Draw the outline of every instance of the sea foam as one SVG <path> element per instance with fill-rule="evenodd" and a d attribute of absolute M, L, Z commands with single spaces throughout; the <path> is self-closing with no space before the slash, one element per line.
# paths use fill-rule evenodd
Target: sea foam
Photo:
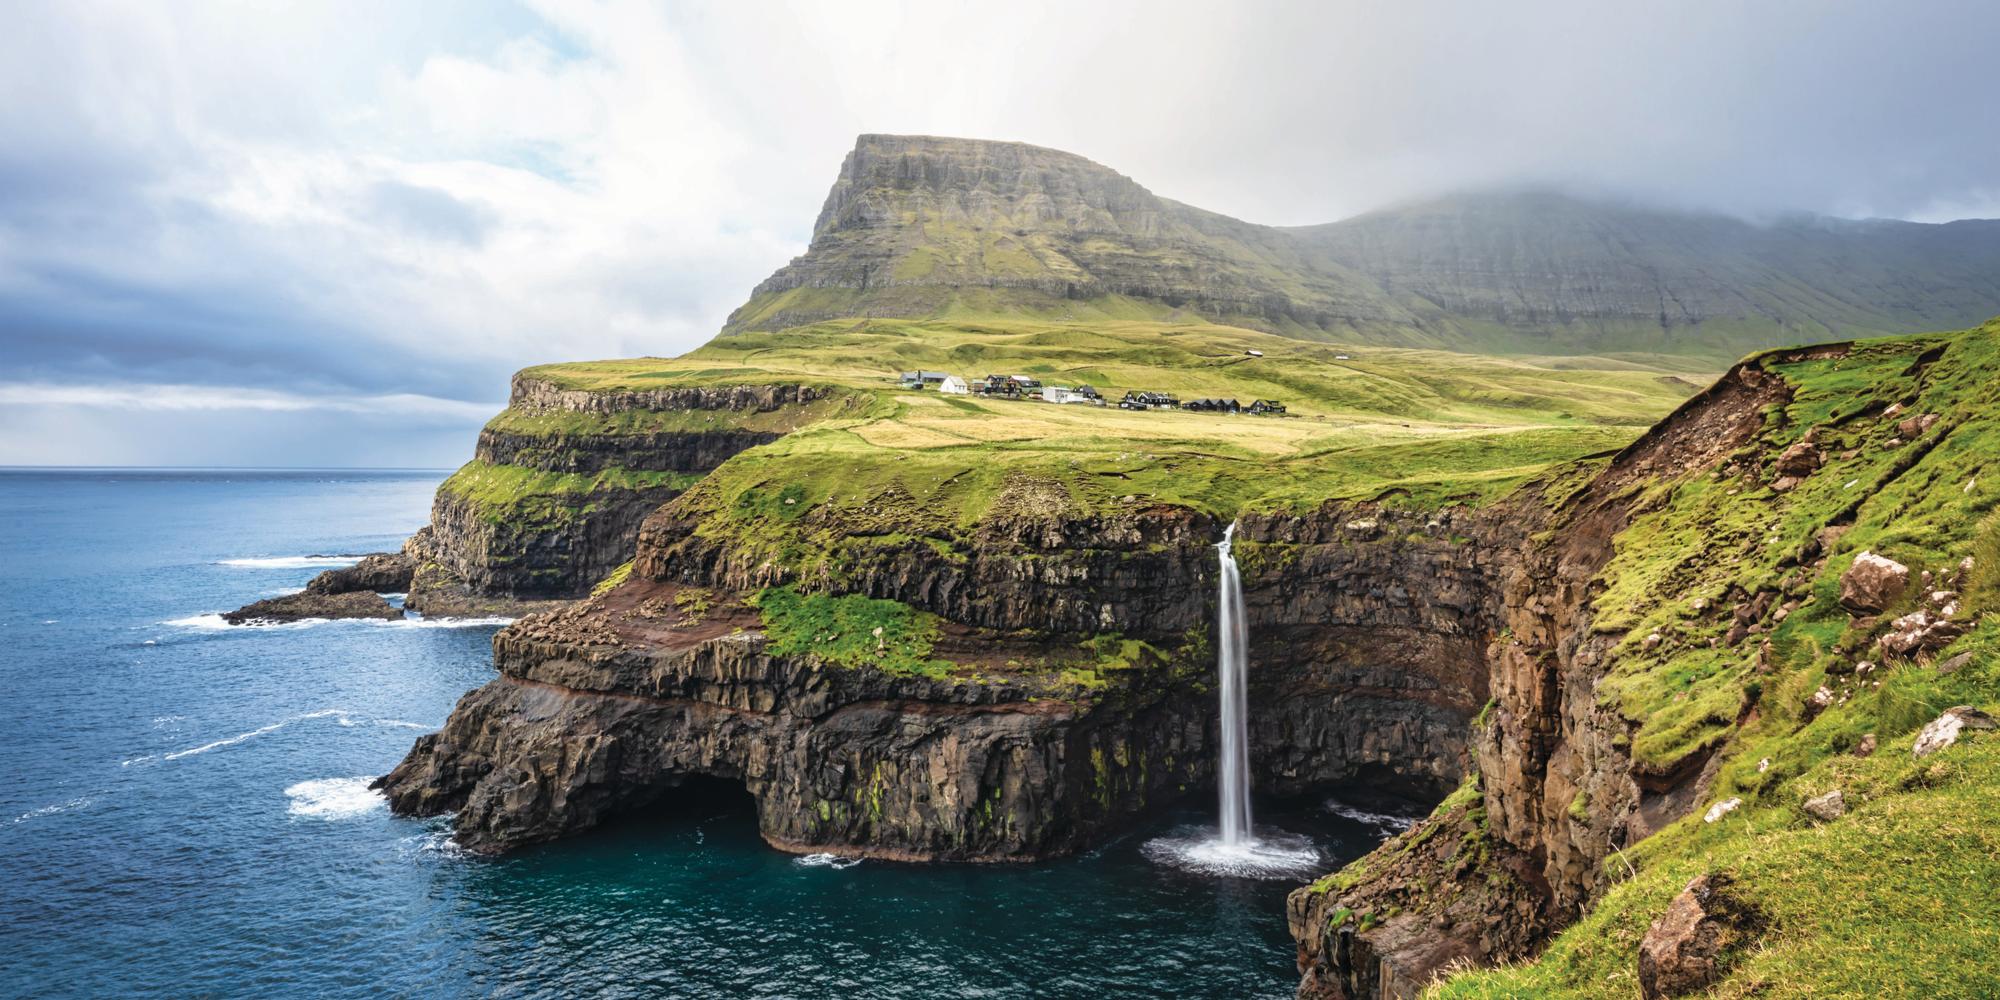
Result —
<path fill-rule="evenodd" d="M 1150 840 L 1141 846 L 1141 853 L 1155 863 L 1205 875 L 1257 879 L 1291 878 L 1316 870 L 1322 863 L 1322 854 L 1309 838 L 1270 830 L 1237 842 L 1226 842 L 1214 833 L 1204 830 L 1196 835 L 1168 836 Z"/>
<path fill-rule="evenodd" d="M 293 569 L 342 567 L 357 564 L 362 557 L 358 555 L 316 555 L 240 558 L 219 560 L 217 564 L 238 568 L 263 569 Z"/>
<path fill-rule="evenodd" d="M 1418 817 L 1364 810 L 1330 798 L 1323 805 L 1326 812 L 1362 824 L 1386 839 L 1402 832 Z"/>
<path fill-rule="evenodd" d="M 850 868 L 860 864 L 863 859 L 844 857 L 829 853 L 813 853 L 796 858 L 794 863 L 802 867 L 827 867 L 839 870 Z"/>
<path fill-rule="evenodd" d="M 290 801 L 287 811 L 290 815 L 335 820 L 350 818 L 363 815 L 385 805 L 386 801 L 381 793 L 368 787 L 373 778 L 363 776 L 309 780 L 293 784 L 284 790 Z"/>
<path fill-rule="evenodd" d="M 335 708 L 296 715 L 243 733 L 195 747 L 165 754 L 163 760 L 176 760 L 239 744 L 283 728 L 293 722 L 324 717 L 346 717 L 349 713 Z"/>

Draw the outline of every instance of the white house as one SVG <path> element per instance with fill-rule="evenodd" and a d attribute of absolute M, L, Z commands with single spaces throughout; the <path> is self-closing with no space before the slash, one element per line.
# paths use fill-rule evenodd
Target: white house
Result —
<path fill-rule="evenodd" d="M 1042 392 L 1042 399 L 1047 402 L 1062 404 L 1088 404 L 1098 402 L 1099 398 L 1094 391 L 1057 386 L 1044 386 Z"/>
<path fill-rule="evenodd" d="M 970 390 L 968 383 L 962 377 L 955 375 L 948 375 L 938 383 L 938 391 L 947 394 L 969 394 Z"/>

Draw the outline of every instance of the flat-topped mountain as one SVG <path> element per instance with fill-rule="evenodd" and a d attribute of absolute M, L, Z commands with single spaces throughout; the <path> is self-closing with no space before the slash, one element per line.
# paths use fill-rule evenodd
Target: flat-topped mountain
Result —
<path fill-rule="evenodd" d="M 769 277 L 730 319 L 728 330 L 779 329 L 841 317 L 960 318 L 1012 314 L 1045 319 L 1209 319 L 1310 339 L 1530 353 L 1669 352 L 1724 357 L 1769 344 L 1969 325 L 2000 310 L 2000 222 L 1970 221 L 1942 225 L 1800 216 L 1760 225 L 1721 215 L 1660 210 L 1536 191 L 1460 196 L 1371 213 L 1328 225 L 1282 228 L 1248 223 L 1159 197 L 1128 177 L 1073 154 L 1023 144 L 932 137 L 863 135 L 846 158 L 816 224 L 810 250 Z"/>

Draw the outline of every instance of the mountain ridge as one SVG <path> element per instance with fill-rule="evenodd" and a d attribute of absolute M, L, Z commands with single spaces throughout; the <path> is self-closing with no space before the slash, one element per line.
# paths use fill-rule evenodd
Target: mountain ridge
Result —
<path fill-rule="evenodd" d="M 1765 223 L 1529 189 L 1445 196 L 1316 225 L 1281 227 L 1249 223 L 1157 195 L 1128 176 L 1074 154 L 1018 142 L 868 134 L 847 155 L 817 219 L 810 248 L 763 281 L 723 331 L 775 330 L 838 318 L 1012 315 L 1074 319 L 1207 319 L 1307 339 L 1513 353 L 1660 351 L 1726 358 L 1779 343 L 1969 325 L 2000 311 L 2000 221 L 1972 220 L 1943 224 L 1788 216 Z"/>

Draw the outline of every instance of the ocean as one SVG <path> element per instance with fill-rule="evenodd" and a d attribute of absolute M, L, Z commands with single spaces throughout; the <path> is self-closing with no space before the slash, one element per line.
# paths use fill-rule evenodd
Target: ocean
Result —
<path fill-rule="evenodd" d="M 262 628 L 223 626 L 216 613 L 296 588 L 344 555 L 391 549 L 422 524 L 441 472 L 106 470 L 0 470 L 0 956 L 0 995 L 46 997 L 1066 997 L 1283 998 L 1296 988 L 1282 899 L 1300 878 L 1221 878 L 1154 862 L 1149 841 L 1197 836 L 1215 823 L 1212 797 L 1202 795 L 1089 854 L 1033 865 L 918 865 L 791 856 L 758 839 L 753 804 L 740 790 L 705 787 L 597 832 L 496 860 L 465 856 L 450 846 L 448 820 L 394 818 L 366 785 L 445 719 L 458 696 L 492 678 L 490 640 L 500 621 L 321 622 Z M 1260 816 L 1301 834 L 1329 868 L 1370 848 L 1395 821 L 1323 802 L 1259 802 Z"/>

